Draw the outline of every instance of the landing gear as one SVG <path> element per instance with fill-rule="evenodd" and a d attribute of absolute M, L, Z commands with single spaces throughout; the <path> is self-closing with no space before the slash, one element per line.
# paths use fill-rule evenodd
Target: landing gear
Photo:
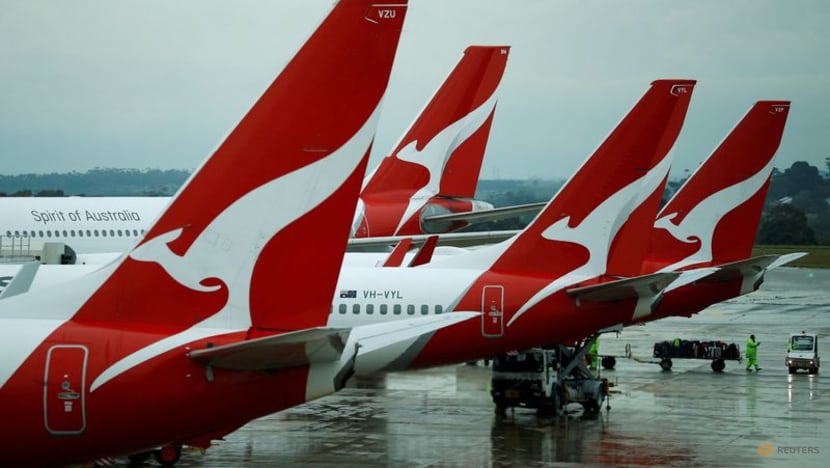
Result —
<path fill-rule="evenodd" d="M 795 374 L 796 372 L 796 368 L 791 366 L 789 367 L 788 368 L 788 373 L 791 374 Z"/>
<path fill-rule="evenodd" d="M 166 445 L 153 452 L 153 455 L 156 461 L 162 466 L 172 466 L 180 460 L 182 446 L 178 444 L 169 444 L 171 445 Z"/>
<path fill-rule="evenodd" d="M 613 356 L 606 356 L 602 358 L 601 363 L 602 367 L 607 370 L 612 370 L 615 368 L 616 362 L 616 358 Z"/>
<path fill-rule="evenodd" d="M 711 367 L 714 372 L 721 372 L 723 371 L 725 367 L 725 363 L 723 359 L 716 359 L 711 362 Z"/>
<path fill-rule="evenodd" d="M 665 358 L 661 360 L 659 364 L 662 370 L 665 371 L 670 371 L 672 367 L 672 363 L 671 359 Z"/>

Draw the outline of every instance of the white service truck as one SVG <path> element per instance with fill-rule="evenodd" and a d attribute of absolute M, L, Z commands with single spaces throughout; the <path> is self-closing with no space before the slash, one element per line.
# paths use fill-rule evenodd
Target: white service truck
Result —
<path fill-rule="evenodd" d="M 815 334 L 810 334 L 803 332 L 799 334 L 792 334 L 788 343 L 788 349 L 785 361 L 787 367 L 790 374 L 794 374 L 799 369 L 806 369 L 809 374 L 816 374 L 820 366 L 820 359 L 818 347 L 818 336 Z"/>
<path fill-rule="evenodd" d="M 569 403 L 580 403 L 586 411 L 598 411 L 608 394 L 609 386 L 607 379 L 596 378 L 584 364 L 584 357 L 594 338 L 575 348 L 558 345 L 547 348 L 535 348 L 520 352 L 509 353 L 494 358 L 491 386 L 491 393 L 497 412 L 502 413 L 508 408 L 515 407 L 535 408 L 542 411 L 563 414 Z"/>

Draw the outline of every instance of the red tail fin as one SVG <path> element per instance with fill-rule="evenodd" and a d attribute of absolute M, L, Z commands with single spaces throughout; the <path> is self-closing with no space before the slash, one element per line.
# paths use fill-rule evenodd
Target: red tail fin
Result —
<path fill-rule="evenodd" d="M 298 329 L 324 324 L 339 271 L 351 219 L 373 135 L 380 101 L 384 93 L 405 14 L 405 0 L 391 0 L 378 7 L 370 0 L 342 0 L 334 9 L 215 153 L 184 186 L 144 239 L 75 317 L 80 320 L 124 320 L 156 322 L 183 329 L 210 318 L 219 327 L 237 327 L 246 323 L 263 328 Z"/>
<path fill-rule="evenodd" d="M 361 196 L 365 204 L 365 216 L 371 228 L 371 235 L 392 235 L 401 222 L 408 203 L 415 195 L 425 197 L 439 195 L 463 197 L 472 197 L 475 191 L 496 104 L 496 92 L 505 68 L 509 50 L 509 46 L 471 46 L 466 49 L 463 57 L 395 147 L 394 151 L 382 160 L 379 166 L 365 183 Z M 397 202 L 393 213 L 382 205 Z M 378 220 L 379 215 L 394 218 L 387 221 Z"/>
<path fill-rule="evenodd" d="M 621 236 L 630 239 L 637 235 L 643 236 L 650 228 L 650 222 L 638 208 L 658 190 L 668 171 L 667 154 L 680 128 L 695 82 L 691 80 L 657 80 L 647 92 L 579 170 L 560 190 L 546 207 L 525 230 L 521 232 L 494 265 L 493 270 L 527 272 L 555 278 L 579 268 L 590 276 L 604 274 L 608 263 L 618 270 L 638 268 L 643 259 L 620 251 L 632 247 L 615 241 L 614 248 L 609 252 L 612 241 Z"/>
<path fill-rule="evenodd" d="M 755 104 L 738 124 L 660 212 L 654 224 L 648 262 L 644 267 L 653 272 L 662 268 L 680 269 L 692 265 L 699 267 L 715 265 L 744 259 L 750 257 L 773 166 L 772 162 L 782 136 L 790 105 L 789 101 L 760 101 Z"/>

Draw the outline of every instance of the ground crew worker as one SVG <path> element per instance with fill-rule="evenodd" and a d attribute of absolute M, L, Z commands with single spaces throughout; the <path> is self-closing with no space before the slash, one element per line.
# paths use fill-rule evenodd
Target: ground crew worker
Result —
<path fill-rule="evenodd" d="M 757 346 L 761 343 L 755 341 L 755 337 L 753 333 L 748 339 L 746 345 L 746 356 L 747 360 L 746 369 L 747 371 L 751 371 L 751 367 L 754 366 L 756 371 L 762 370 L 758 363 L 757 358 Z"/>
<path fill-rule="evenodd" d="M 589 349 L 588 354 L 590 361 L 590 369 L 594 370 L 598 368 L 599 356 L 598 358 L 599 340 L 599 336 L 597 336 L 596 340 L 592 343 Z"/>

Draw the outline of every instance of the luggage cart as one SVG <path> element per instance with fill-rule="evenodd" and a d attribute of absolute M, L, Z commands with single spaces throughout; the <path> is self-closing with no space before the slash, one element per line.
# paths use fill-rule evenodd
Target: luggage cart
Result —
<path fill-rule="evenodd" d="M 659 364 L 663 371 L 669 371 L 672 366 L 672 359 L 703 359 L 711 361 L 711 367 L 714 372 L 722 372 L 725 367 L 725 361 L 732 360 L 742 362 L 741 354 L 739 345 L 732 343 L 728 344 L 721 341 L 682 340 L 678 338 L 672 341 L 663 341 L 655 343 L 653 356 L 660 359 Z"/>

